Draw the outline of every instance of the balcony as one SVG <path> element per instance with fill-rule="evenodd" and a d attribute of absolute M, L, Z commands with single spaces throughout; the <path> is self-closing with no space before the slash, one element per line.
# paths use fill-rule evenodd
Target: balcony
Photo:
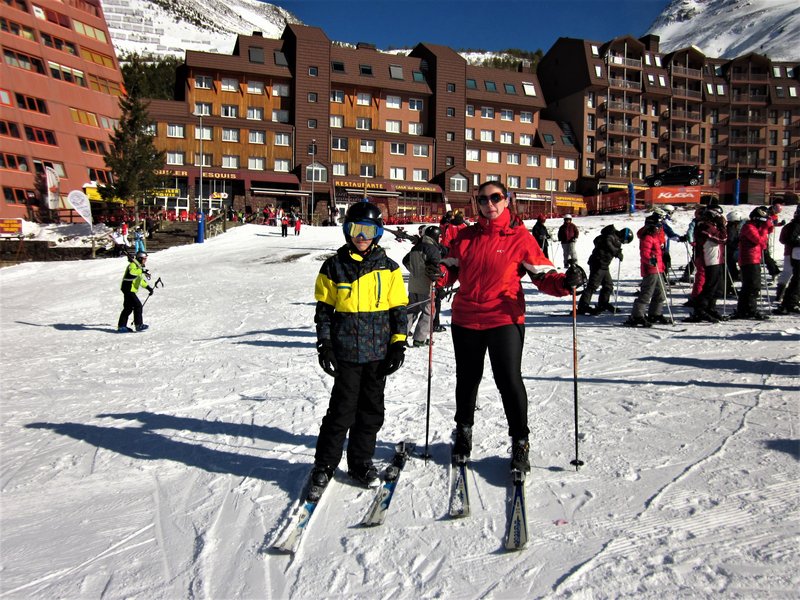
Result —
<path fill-rule="evenodd" d="M 686 88 L 678 87 L 672 87 L 672 95 L 678 97 L 697 99 L 702 99 L 702 92 L 697 90 L 691 90 Z"/>
<path fill-rule="evenodd" d="M 665 132 L 660 136 L 662 141 L 667 141 L 671 140 L 676 141 L 680 141 L 694 143 L 701 143 L 701 136 L 698 134 L 694 134 L 683 131 L 677 130 L 675 131 Z"/>
<path fill-rule="evenodd" d="M 740 72 L 732 71 L 730 74 L 730 82 L 745 82 L 754 81 L 761 82 L 768 81 L 769 77 L 768 73 L 748 72 Z"/>
<path fill-rule="evenodd" d="M 610 133 L 608 134 L 617 134 L 625 136 L 641 137 L 641 130 L 637 127 L 613 123 L 614 124 L 603 124 L 598 130 L 600 134 Z"/>
<path fill-rule="evenodd" d="M 671 74 L 676 75 L 684 76 L 690 78 L 702 79 L 702 70 L 673 65 L 671 68 Z"/>
<path fill-rule="evenodd" d="M 670 118 L 674 120 L 701 121 L 702 119 L 702 115 L 700 111 L 695 111 L 679 109 L 673 109 L 670 111 L 666 111 L 665 118 Z"/>
<path fill-rule="evenodd" d="M 639 149 L 629 148 L 613 145 L 615 146 L 606 146 L 599 148 L 598 153 L 601 156 L 629 158 L 633 158 L 637 159 L 640 158 L 640 153 Z"/>
<path fill-rule="evenodd" d="M 609 81 L 609 86 L 616 89 L 641 90 L 642 85 L 640 81 L 633 81 L 620 78 L 611 78 Z"/>
<path fill-rule="evenodd" d="M 638 172 L 633 172 L 629 169 L 615 168 L 606 168 L 598 170 L 597 175 L 598 178 L 618 178 L 626 180 L 630 180 L 631 178 L 636 181 L 640 181 Z"/>
<path fill-rule="evenodd" d="M 661 160 L 663 162 L 669 161 L 670 164 L 692 164 L 696 165 L 700 164 L 699 160 L 699 156 L 681 152 L 673 152 L 669 154 L 662 155 Z"/>
<path fill-rule="evenodd" d="M 766 104 L 768 100 L 768 95 L 764 94 L 754 94 L 752 93 L 748 94 L 736 93 L 731 94 L 731 102 L 739 104 Z"/>
<path fill-rule="evenodd" d="M 621 56 L 611 55 L 607 54 L 604 59 L 606 64 L 610 66 L 619 66 L 640 69 L 642 68 L 642 59 L 637 59 L 625 58 Z"/>
<path fill-rule="evenodd" d="M 640 113 L 641 111 L 641 106 L 637 103 L 629 103 L 618 101 L 604 101 L 600 106 L 600 110 L 610 111 Z"/>
<path fill-rule="evenodd" d="M 762 137 L 744 136 L 740 136 L 738 137 L 729 137 L 729 145 L 734 146 L 762 146 L 766 145 L 766 138 Z"/>
<path fill-rule="evenodd" d="M 729 120 L 730 123 L 743 124 L 756 124 L 767 125 L 767 117 L 760 115 L 743 115 L 734 113 L 730 115 Z"/>

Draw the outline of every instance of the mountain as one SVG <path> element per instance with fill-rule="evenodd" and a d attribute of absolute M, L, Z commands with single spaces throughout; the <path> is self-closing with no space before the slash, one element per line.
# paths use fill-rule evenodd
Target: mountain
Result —
<path fill-rule="evenodd" d="M 286 23 L 302 23 L 295 15 L 277 6 L 256 0 L 102 0 L 103 9 L 115 49 L 119 55 L 132 52 L 182 56 L 187 49 L 229 54 L 232 50 L 237 34 L 261 31 L 265 37 L 279 38 Z"/>
<path fill-rule="evenodd" d="M 709 57 L 733 58 L 752 52 L 768 55 L 772 60 L 785 61 L 800 61 L 800 4 L 795 0 L 672 0 L 665 10 L 652 24 L 648 32 L 660 36 L 662 50 L 668 52 L 694 44 Z"/>

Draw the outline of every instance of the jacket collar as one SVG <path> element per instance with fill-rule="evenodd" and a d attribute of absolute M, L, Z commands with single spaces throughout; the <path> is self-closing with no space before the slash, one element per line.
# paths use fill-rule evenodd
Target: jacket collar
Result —
<path fill-rule="evenodd" d="M 478 223 L 484 233 L 503 233 L 507 234 L 511 233 L 512 229 L 516 224 L 512 218 L 511 212 L 507 207 L 496 219 L 490 220 L 481 215 L 478 218 Z"/>

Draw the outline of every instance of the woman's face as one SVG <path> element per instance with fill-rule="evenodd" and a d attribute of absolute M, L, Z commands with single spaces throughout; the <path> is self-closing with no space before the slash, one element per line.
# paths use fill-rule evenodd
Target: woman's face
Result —
<path fill-rule="evenodd" d="M 478 199 L 488 198 L 488 202 L 482 204 L 479 200 L 478 204 L 479 210 L 484 217 L 490 220 L 496 219 L 503 213 L 507 206 L 508 201 L 501 188 L 494 185 L 485 185 L 478 196 Z M 497 199 L 498 194 L 501 198 L 496 204 L 492 198 Z"/>

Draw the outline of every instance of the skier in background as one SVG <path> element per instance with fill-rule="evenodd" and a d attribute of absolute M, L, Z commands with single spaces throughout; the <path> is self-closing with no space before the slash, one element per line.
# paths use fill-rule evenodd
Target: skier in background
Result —
<path fill-rule="evenodd" d="M 464 218 L 462 211 L 458 210 L 455 210 L 452 217 L 446 227 L 442 229 L 441 243 L 445 248 L 449 248 L 452 242 L 456 237 L 460 231 L 468 226 Z"/>
<path fill-rule="evenodd" d="M 632 327 L 651 327 L 653 323 L 672 324 L 671 320 L 663 315 L 663 307 L 666 300 L 663 281 L 664 267 L 662 255 L 661 232 L 662 222 L 658 215 L 652 214 L 645 219 L 645 224 L 637 233 L 640 243 L 640 272 L 642 276 L 642 282 L 630 316 L 622 325 Z"/>
<path fill-rule="evenodd" d="M 343 228 L 346 244 L 323 263 L 315 283 L 317 347 L 319 363 L 323 370 L 334 378 L 328 410 L 322 421 L 315 451 L 315 462 L 311 475 L 311 489 L 321 490 L 326 487 L 342 457 L 345 438 L 349 432 L 347 451 L 348 474 L 361 485 L 372 486 L 378 484 L 378 474 L 372 462 L 378 433 L 384 421 L 384 390 L 387 377 L 403 365 L 407 334 L 406 306 L 408 301 L 401 271 L 398 264 L 389 258 L 378 244 L 383 233 L 383 220 L 379 207 L 366 201 L 352 204 L 346 212 Z"/>
<path fill-rule="evenodd" d="M 786 286 L 779 306 L 773 313 L 782 315 L 800 313 L 800 205 L 795 211 L 792 221 L 784 225 L 779 238 L 785 248 L 784 255 L 789 257 L 791 269 L 791 276 Z"/>
<path fill-rule="evenodd" d="M 135 257 L 129 257 L 129 263 L 126 268 L 120 288 L 124 296 L 124 304 L 118 320 L 118 331 L 124 333 L 134 331 L 126 324 L 132 312 L 136 331 L 144 331 L 149 326 L 143 323 L 143 315 L 142 304 L 137 295 L 140 286 L 147 289 L 149 296 L 153 294 L 155 288 L 146 281 L 149 277 L 149 273 L 146 269 L 147 254 L 142 251 L 136 253 Z"/>
<path fill-rule="evenodd" d="M 766 207 L 757 207 L 750 213 L 748 222 L 743 226 L 738 238 L 738 260 L 741 270 L 742 286 L 738 296 L 737 309 L 731 317 L 737 319 L 751 319 L 764 320 L 769 318 L 758 310 L 758 299 L 761 289 L 761 272 L 763 256 L 768 244 L 769 232 L 769 215 Z"/>
<path fill-rule="evenodd" d="M 727 239 L 727 225 L 722 209 L 719 205 L 711 205 L 706 208 L 695 230 L 695 252 L 697 259 L 699 273 L 702 265 L 705 279 L 700 292 L 693 300 L 693 312 L 687 321 L 694 322 L 701 321 L 718 322 L 724 318 L 716 309 L 717 298 L 722 296 L 724 269 L 724 250 Z"/>
<path fill-rule="evenodd" d="M 577 262 L 578 258 L 575 246 L 579 235 L 579 229 L 572 223 L 572 214 L 566 214 L 563 218 L 563 223 L 559 228 L 557 234 L 558 239 L 562 246 L 565 269 L 569 267 L 572 261 Z"/>
<path fill-rule="evenodd" d="M 633 238 L 633 233 L 628 227 L 618 231 L 614 225 L 607 225 L 594 240 L 594 249 L 588 261 L 590 272 L 588 280 L 577 307 L 578 314 L 585 315 L 596 315 L 604 311 L 615 313 L 617 309 L 609 302 L 614 289 L 614 282 L 609 272 L 610 263 L 615 258 L 623 261 L 622 244 L 630 243 Z M 592 296 L 599 286 L 601 289 L 596 307 L 592 308 L 590 303 Z"/>
<path fill-rule="evenodd" d="M 424 229 L 422 237 L 403 259 L 403 263 L 409 271 L 408 292 L 409 290 L 408 327 L 409 336 L 413 336 L 413 347 L 419 347 L 430 343 L 429 336 L 431 325 L 431 321 L 434 317 L 430 301 L 431 286 L 441 276 L 439 265 L 442 259 L 442 249 L 438 243 L 441 230 L 438 226 L 433 225 Z"/>
<path fill-rule="evenodd" d="M 536 222 L 531 230 L 532 235 L 539 245 L 545 257 L 549 258 L 548 245 L 549 240 L 552 240 L 551 235 L 545 224 L 547 218 L 542 214 L 538 214 Z"/>

